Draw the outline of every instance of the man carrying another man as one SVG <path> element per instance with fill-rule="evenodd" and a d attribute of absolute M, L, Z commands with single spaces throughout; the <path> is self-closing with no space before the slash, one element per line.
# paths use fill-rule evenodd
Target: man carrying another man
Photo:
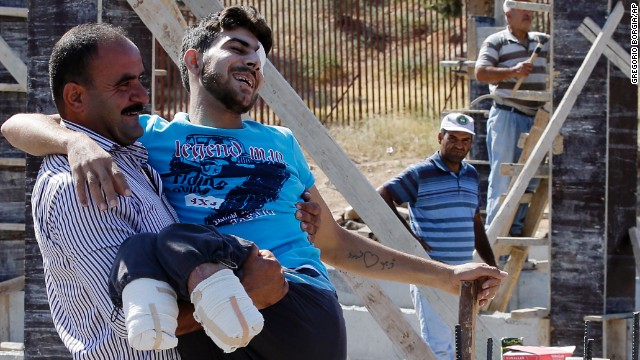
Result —
<path fill-rule="evenodd" d="M 163 175 L 161 184 L 182 221 L 206 225 L 206 233 L 215 233 L 214 224 L 222 233 L 238 235 L 273 253 L 276 257 L 262 256 L 268 268 L 278 261 L 284 268 L 268 279 L 278 290 L 260 311 L 265 320 L 263 329 L 251 334 L 242 347 L 231 349 L 217 331 L 224 325 L 202 319 L 211 312 L 195 310 L 204 328 L 217 344 L 200 335 L 179 338 L 178 348 L 184 358 L 235 359 L 344 359 L 346 355 L 345 328 L 337 298 L 322 261 L 348 271 L 376 278 L 433 286 L 455 293 L 461 280 L 484 279 L 479 297 L 481 304 L 494 295 L 505 273 L 483 264 L 450 266 L 404 254 L 338 227 L 313 183 L 313 177 L 297 143 L 288 129 L 267 126 L 251 121 L 242 121 L 241 115 L 253 106 L 263 81 L 262 66 L 271 45 L 271 31 L 254 8 L 231 7 L 205 18 L 188 30 L 183 41 L 181 69 L 183 80 L 190 92 L 190 113 L 177 114 L 171 123 L 157 117 L 138 116 L 139 109 L 128 96 L 131 85 L 138 87 L 142 64 L 139 58 L 115 65 L 92 68 L 94 78 L 106 72 L 113 81 L 104 87 L 91 79 L 64 84 L 66 88 L 78 87 L 66 106 L 78 106 L 79 113 L 91 119 L 88 128 L 115 143 L 115 149 L 129 148 L 138 136 L 149 150 L 150 164 Z M 14 145 L 35 154 L 69 151 L 69 162 L 77 165 L 78 149 L 89 149 L 89 180 L 97 173 L 100 180 L 112 178 L 121 170 L 130 184 L 133 173 L 112 166 L 102 148 L 47 118 L 26 115 L 13 117 L 3 127 L 3 132 Z M 201 257 L 207 246 L 195 240 L 190 244 L 188 254 L 197 253 L 201 265 L 178 274 L 182 281 L 170 287 L 197 302 L 193 289 L 226 267 L 246 270 L 246 265 Z M 308 189 L 312 200 L 321 206 L 320 221 L 312 244 L 298 227 L 291 224 L 299 194 Z M 120 213 L 129 198 L 116 198 L 105 188 L 110 207 L 105 213 Z M 374 254 L 382 261 L 393 263 L 393 267 L 367 267 L 361 254 Z M 223 237 L 233 252 L 243 253 L 243 240 Z M 48 213 L 35 213 L 36 221 L 53 222 L 67 221 L 65 217 L 48 218 Z M 109 53 L 122 55 L 134 50 L 129 46 L 118 46 Z M 57 202 L 42 204 L 34 195 L 34 208 L 55 206 Z M 127 185 L 117 180 L 112 189 L 126 192 Z M 111 252 L 101 257 L 104 263 L 113 262 L 115 254 Z M 73 173 L 83 185 L 87 172 Z M 55 233 L 55 241 L 65 241 L 65 233 Z M 99 51 L 90 62 L 99 62 L 104 53 Z M 181 259 L 180 249 L 174 249 L 173 259 Z M 116 285 L 125 281 L 116 270 Z M 94 341 L 106 341 L 98 334 L 92 334 Z M 39 241 L 48 243 L 54 241 L 41 235 Z M 100 228 L 90 232 L 92 236 L 100 236 Z M 70 186 L 72 182 L 67 168 L 65 173 Z M 111 109 L 111 117 L 99 117 Z M 256 307 L 260 304 L 247 290 Z M 159 229 L 140 229 L 144 231 L 155 233 Z M 94 106 L 82 107 L 79 100 Z M 125 260 L 118 268 L 130 266 Z M 20 133 L 31 134 L 27 141 Z M 102 346 L 108 349 L 112 338 Z M 101 302 L 107 296 L 103 288 Z M 73 338 L 66 343 L 72 349 Z M 128 130 L 128 137 L 119 136 Z"/>

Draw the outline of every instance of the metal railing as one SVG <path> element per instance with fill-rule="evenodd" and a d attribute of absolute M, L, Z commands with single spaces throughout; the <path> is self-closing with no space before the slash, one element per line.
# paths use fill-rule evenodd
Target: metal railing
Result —
<path fill-rule="evenodd" d="M 243 0 L 234 3 L 256 6 L 264 16 L 274 33 L 274 46 L 268 57 L 322 123 L 350 125 L 372 116 L 407 112 L 430 117 L 438 117 L 441 111 L 448 108 L 464 108 L 468 103 L 466 78 L 455 69 L 440 67 L 441 60 L 462 59 L 466 57 L 466 25 L 464 8 L 459 16 L 447 17 L 433 8 L 440 3 L 432 0 L 311 0 L 307 1 L 287 0 Z M 176 111 L 187 111 L 188 97 L 181 84 L 179 72 L 158 44 L 156 48 L 156 69 L 166 70 L 166 76 L 157 77 L 154 96 L 156 113 L 170 119 Z M 266 124 L 279 124 L 279 119 L 260 99 L 251 116 Z M 186 11 L 185 18 L 189 21 L 194 20 Z"/>

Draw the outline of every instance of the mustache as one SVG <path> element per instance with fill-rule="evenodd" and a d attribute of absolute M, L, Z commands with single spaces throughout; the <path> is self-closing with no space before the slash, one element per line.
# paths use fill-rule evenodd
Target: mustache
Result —
<path fill-rule="evenodd" d="M 126 108 L 122 110 L 122 114 L 134 112 L 142 112 L 144 109 L 144 105 L 140 103 L 138 103 L 127 107 Z"/>
<path fill-rule="evenodd" d="M 253 69 L 245 65 L 238 65 L 231 68 L 232 73 L 233 72 L 245 72 L 249 73 L 254 77 L 256 77 L 256 71 Z"/>

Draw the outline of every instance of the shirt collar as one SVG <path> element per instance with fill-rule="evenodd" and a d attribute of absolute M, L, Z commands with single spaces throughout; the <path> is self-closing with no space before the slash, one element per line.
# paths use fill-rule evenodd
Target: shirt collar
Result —
<path fill-rule="evenodd" d="M 107 138 L 81 125 L 62 119 L 62 126 L 74 131 L 85 133 L 88 136 L 107 152 L 111 154 L 119 154 L 128 155 L 134 158 L 141 164 L 146 164 L 148 157 L 148 152 L 141 143 L 137 141 L 133 144 L 128 146 L 122 146 Z"/>
<path fill-rule="evenodd" d="M 442 171 L 449 173 L 453 173 L 442 159 L 438 150 L 433 155 L 428 158 L 432 163 Z M 468 164 L 463 160 L 461 163 L 460 170 L 458 174 L 456 175 L 460 175 L 464 173 L 465 173 L 468 167 Z"/>
<path fill-rule="evenodd" d="M 506 35 L 504 36 L 506 37 L 508 41 L 517 43 L 521 43 L 520 42 L 511 31 L 508 25 L 505 30 Z M 535 41 L 535 40 L 531 35 L 529 31 L 527 34 L 527 40 L 530 44 L 531 41 Z"/>

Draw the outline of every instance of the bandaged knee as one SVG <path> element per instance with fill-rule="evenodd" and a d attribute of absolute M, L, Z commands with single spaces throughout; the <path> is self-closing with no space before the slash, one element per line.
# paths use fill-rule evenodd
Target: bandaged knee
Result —
<path fill-rule="evenodd" d="M 175 347 L 178 343 L 175 333 L 177 326 L 178 307 L 174 290 L 165 282 L 147 278 L 139 278 L 126 285 L 122 293 L 123 307 L 129 342 L 134 349 L 141 350 L 163 350 Z"/>
<path fill-rule="evenodd" d="M 225 352 L 229 353 L 247 345 L 251 339 L 261 331 L 264 325 L 264 319 L 262 315 L 254 305 L 237 277 L 228 269 L 224 269 L 217 272 L 197 285 L 191 294 L 191 300 L 195 308 L 194 317 L 203 327 L 208 336 Z"/>

